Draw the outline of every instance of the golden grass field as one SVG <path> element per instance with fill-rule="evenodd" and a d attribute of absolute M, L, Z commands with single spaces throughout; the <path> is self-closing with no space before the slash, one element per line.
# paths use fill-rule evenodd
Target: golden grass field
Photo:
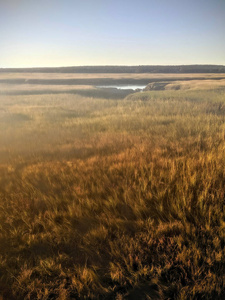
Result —
<path fill-rule="evenodd" d="M 3 88 L 0 97 L 0 299 L 60 299 L 225 299 L 225 109 L 225 86 L 216 80 L 212 82 L 181 82 L 186 87 L 176 90 L 150 91 L 122 94 L 110 97 L 111 90 L 104 99 L 101 91 L 96 92 L 90 87 L 88 97 L 75 92 L 67 93 L 63 85 L 59 94 L 51 94 L 51 87 L 26 86 L 27 95 L 4 95 Z M 31 89 L 45 89 L 42 95 L 28 95 Z M 22 88 L 11 85 L 12 90 Z M 75 74 L 67 76 L 81 76 Z"/>

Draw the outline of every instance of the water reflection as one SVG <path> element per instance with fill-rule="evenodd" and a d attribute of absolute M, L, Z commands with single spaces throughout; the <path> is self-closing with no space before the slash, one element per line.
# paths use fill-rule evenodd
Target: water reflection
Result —
<path fill-rule="evenodd" d="M 100 86 L 97 86 L 97 88 L 112 88 L 126 90 L 130 90 L 128 89 L 134 90 L 138 89 L 142 90 L 147 86 L 145 85 L 104 85 Z"/>

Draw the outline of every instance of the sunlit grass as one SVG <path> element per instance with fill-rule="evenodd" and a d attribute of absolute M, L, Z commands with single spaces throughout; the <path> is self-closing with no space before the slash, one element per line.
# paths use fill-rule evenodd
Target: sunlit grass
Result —
<path fill-rule="evenodd" d="M 0 295 L 6 299 L 223 299 L 225 292 L 224 282 L 225 266 L 225 217 L 224 213 L 225 173 L 225 98 L 221 91 L 168 91 L 136 93 L 119 100 L 82 97 L 77 95 L 0 96 L 0 155 Z"/>

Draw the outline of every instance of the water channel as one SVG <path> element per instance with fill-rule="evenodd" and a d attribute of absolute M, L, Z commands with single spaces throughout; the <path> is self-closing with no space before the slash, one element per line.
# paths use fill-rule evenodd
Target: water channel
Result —
<path fill-rule="evenodd" d="M 98 88 L 112 88 L 116 89 L 129 90 L 129 89 L 134 90 L 138 89 L 142 90 L 147 86 L 145 85 L 104 85 L 100 86 L 95 86 Z"/>

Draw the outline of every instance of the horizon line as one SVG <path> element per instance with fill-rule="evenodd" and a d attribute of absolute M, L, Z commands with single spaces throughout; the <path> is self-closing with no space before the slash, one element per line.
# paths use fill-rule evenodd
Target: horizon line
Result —
<path fill-rule="evenodd" d="M 161 64 L 151 64 L 133 65 L 123 65 L 117 64 L 119 65 L 112 64 L 114 65 L 108 64 L 104 65 L 80 65 L 62 66 L 43 66 L 21 67 L 0 67 L 0 69 L 32 69 L 36 68 L 40 69 L 47 68 L 68 68 L 87 67 L 152 67 L 150 66 L 159 67 L 170 67 L 189 66 L 216 66 L 225 67 L 225 65 L 219 64 L 167 64 L 169 65 L 165 64 L 159 65 Z"/>

